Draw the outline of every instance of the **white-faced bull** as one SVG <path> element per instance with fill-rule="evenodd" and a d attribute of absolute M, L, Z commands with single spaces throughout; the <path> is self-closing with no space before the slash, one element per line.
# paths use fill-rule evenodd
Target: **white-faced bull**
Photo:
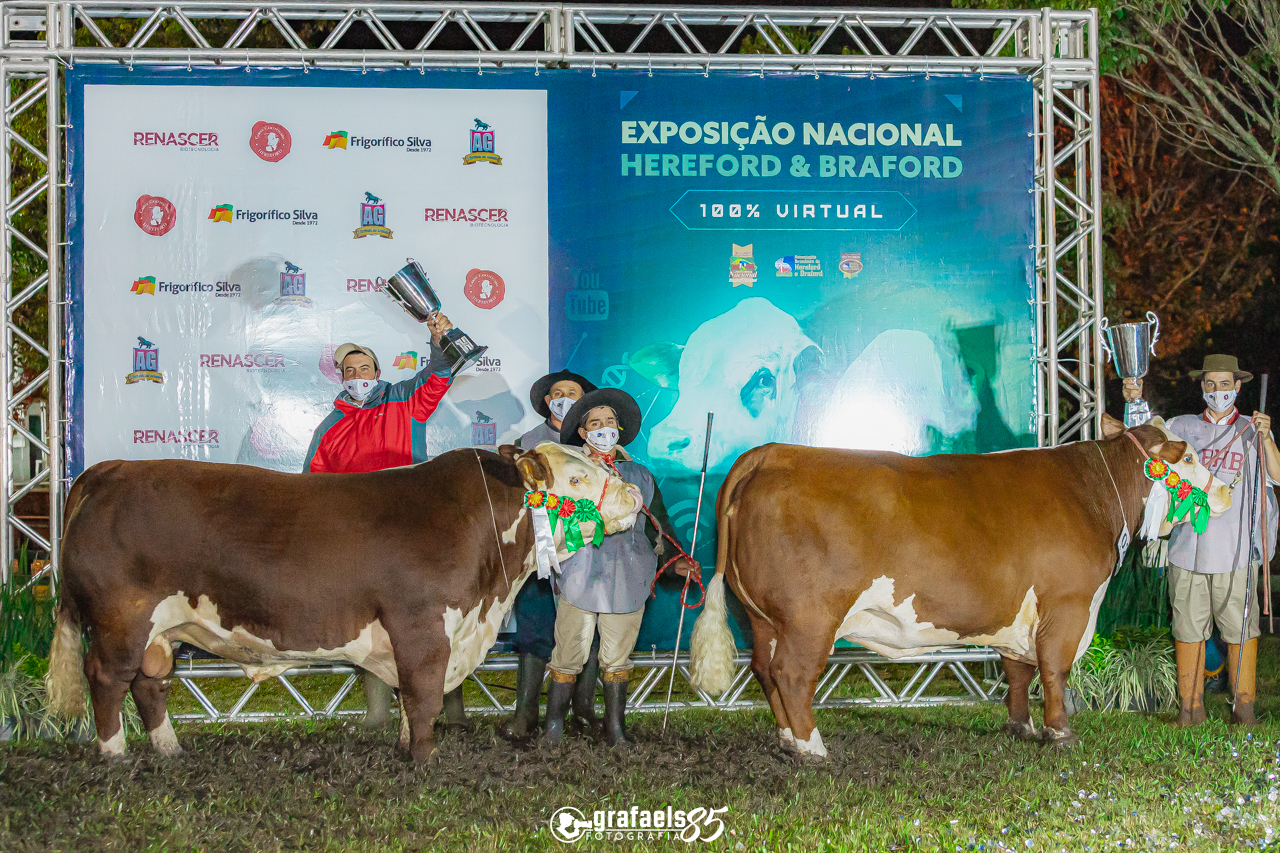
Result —
<path fill-rule="evenodd" d="M 165 754 L 179 751 L 166 709 L 174 646 L 183 640 L 241 665 L 251 678 L 261 681 L 307 661 L 346 661 L 400 688 L 406 720 L 401 741 L 419 763 L 433 754 L 432 726 L 447 691 L 455 687 L 481 662 L 524 580 L 536 566 L 532 525 L 523 498 L 533 489 L 597 503 L 606 533 L 629 529 L 641 507 L 639 491 L 572 449 L 545 442 L 529 453 L 455 450 L 419 465 L 365 474 L 283 474 L 246 466 L 169 461 L 99 463 L 78 477 L 68 496 L 62 567 L 62 593 L 50 666 L 50 709 L 65 716 L 82 712 L 86 675 L 102 753 L 123 755 L 122 702 L 130 690 L 154 746 Z M 566 558 L 562 524 L 555 529 L 559 557 Z M 81 631 L 90 637 L 82 673 Z M 586 522 L 582 532 L 590 540 L 596 522 Z"/>

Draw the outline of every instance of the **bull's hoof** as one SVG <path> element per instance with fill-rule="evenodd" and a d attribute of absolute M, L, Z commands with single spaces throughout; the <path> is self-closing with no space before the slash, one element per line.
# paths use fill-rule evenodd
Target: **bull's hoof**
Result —
<path fill-rule="evenodd" d="M 1046 746 L 1061 748 L 1069 748 L 1077 746 L 1079 742 L 1077 737 L 1068 729 L 1056 729 L 1046 726 L 1043 728 L 1043 741 Z"/>
<path fill-rule="evenodd" d="M 432 742 L 425 742 L 414 746 L 411 751 L 411 755 L 413 763 L 416 767 L 430 766 L 438 764 L 440 760 L 438 747 Z"/>
<path fill-rule="evenodd" d="M 1037 733 L 1033 723 L 1029 722 L 1021 722 L 1013 720 L 1007 720 L 1002 729 L 1003 733 L 1014 737 L 1020 740 L 1031 740 L 1037 738 Z"/>

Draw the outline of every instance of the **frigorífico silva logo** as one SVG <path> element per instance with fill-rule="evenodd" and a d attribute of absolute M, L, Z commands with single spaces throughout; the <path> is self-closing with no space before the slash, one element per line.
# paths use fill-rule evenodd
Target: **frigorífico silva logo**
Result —
<path fill-rule="evenodd" d="M 163 385 L 164 379 L 159 369 L 159 355 L 157 345 L 138 335 L 138 346 L 133 348 L 133 370 L 126 375 L 126 384 L 133 384 L 143 381 L 148 381 Z"/>
<path fill-rule="evenodd" d="M 418 353 L 415 351 L 407 351 L 398 355 L 393 362 L 393 367 L 396 369 L 416 370 L 418 363 Z"/>
<path fill-rule="evenodd" d="M 433 144 L 430 139 L 414 135 L 402 136 L 386 135 L 376 137 L 350 133 L 344 130 L 328 132 L 322 143 L 325 148 L 330 150 L 339 149 L 348 150 L 355 149 L 366 150 L 383 150 L 407 153 L 431 153 Z"/>
<path fill-rule="evenodd" d="M 274 301 L 276 304 L 295 305 L 306 307 L 312 307 L 313 301 L 305 295 L 306 287 L 306 274 L 295 265 L 286 260 L 284 269 L 280 275 L 280 296 Z"/>
<path fill-rule="evenodd" d="M 161 236 L 169 232 L 176 223 L 176 209 L 172 202 L 163 197 L 144 194 L 138 197 L 135 206 L 134 221 L 143 231 L 152 236 Z"/>
<path fill-rule="evenodd" d="M 369 236 L 378 236 L 388 239 L 393 239 L 393 231 L 386 227 L 386 207 L 382 200 L 369 192 L 365 192 L 365 201 L 361 204 L 360 217 L 360 227 L 354 230 L 354 240 Z"/>
<path fill-rule="evenodd" d="M 229 202 L 212 206 L 206 218 L 216 223 L 241 223 L 256 224 L 264 222 L 305 226 L 319 225 L 318 212 L 301 209 L 286 210 L 282 209 L 251 210 L 243 208 L 238 209 Z"/>
<path fill-rule="evenodd" d="M 251 149 L 257 156 L 265 161 L 275 163 L 283 159 L 289 154 L 291 147 L 291 136 L 286 128 L 278 123 L 263 121 L 258 121 L 252 127 L 249 143 Z"/>
<path fill-rule="evenodd" d="M 130 292 L 136 295 L 146 295 L 199 296 L 211 294 L 218 298 L 237 297 L 242 295 L 241 285 L 225 281 L 207 282 L 197 281 L 183 282 L 162 280 L 153 275 L 137 277 L 131 284 Z"/>
<path fill-rule="evenodd" d="M 477 118 L 474 122 L 474 127 L 470 132 L 470 153 L 464 156 L 463 165 L 469 165 L 479 162 L 486 162 L 495 165 L 502 165 L 501 157 L 495 152 L 495 144 L 494 133 L 491 126 Z"/>

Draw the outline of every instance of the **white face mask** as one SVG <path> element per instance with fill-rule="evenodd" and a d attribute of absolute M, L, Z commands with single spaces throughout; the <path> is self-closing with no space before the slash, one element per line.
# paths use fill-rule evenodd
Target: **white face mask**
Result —
<path fill-rule="evenodd" d="M 368 397 L 377 384 L 378 380 L 361 379 L 357 378 L 344 381 L 343 386 L 347 393 L 358 402 L 363 403 Z"/>
<path fill-rule="evenodd" d="M 1220 413 L 1228 411 L 1234 403 L 1238 392 L 1234 390 L 1228 390 L 1224 391 L 1207 392 L 1202 395 L 1210 409 L 1216 413 Z"/>
<path fill-rule="evenodd" d="M 600 429 L 591 431 L 587 433 L 587 440 L 593 448 L 602 453 L 607 453 L 616 445 L 619 434 L 619 429 L 612 427 L 604 427 Z"/>
<path fill-rule="evenodd" d="M 558 421 L 563 421 L 576 401 L 571 398 L 565 397 L 553 398 L 548 405 L 553 418 Z"/>

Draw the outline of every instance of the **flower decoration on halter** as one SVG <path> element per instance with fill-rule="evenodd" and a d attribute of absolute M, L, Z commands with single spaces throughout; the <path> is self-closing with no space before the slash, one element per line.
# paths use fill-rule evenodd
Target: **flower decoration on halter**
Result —
<path fill-rule="evenodd" d="M 575 499 L 538 490 L 525 492 L 524 505 L 532 509 L 545 508 L 548 512 L 553 535 L 557 526 L 563 524 L 565 548 L 571 555 L 585 545 L 580 526 L 583 522 L 594 522 L 595 526 L 592 538 L 592 544 L 598 547 L 602 544 L 604 536 L 604 521 L 595 502 L 586 498 Z"/>
<path fill-rule="evenodd" d="M 1173 522 L 1180 520 L 1190 513 L 1193 527 L 1197 534 L 1204 534 L 1210 514 L 1207 496 L 1204 490 L 1194 486 L 1190 481 L 1181 477 L 1163 460 L 1154 457 L 1148 459 L 1144 467 L 1144 472 L 1148 479 L 1163 483 L 1170 493 L 1171 498 L 1166 521 Z"/>

